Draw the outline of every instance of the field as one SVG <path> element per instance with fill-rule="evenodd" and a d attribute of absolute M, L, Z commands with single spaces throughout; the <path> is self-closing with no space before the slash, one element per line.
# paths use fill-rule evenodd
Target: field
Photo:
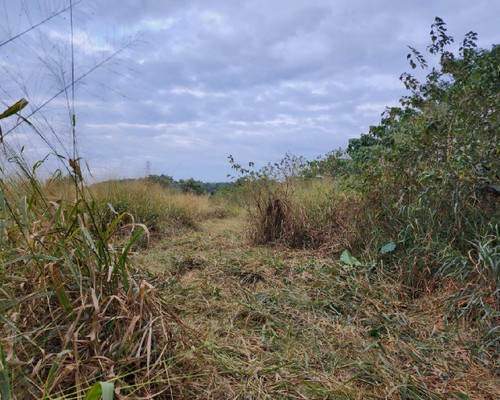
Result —
<path fill-rule="evenodd" d="M 180 397 L 262 399 L 266 398 L 331 399 L 399 398 L 409 399 L 470 398 L 494 399 L 500 397 L 500 387 L 495 376 L 495 355 L 481 356 L 481 334 L 446 316 L 448 302 L 457 291 L 453 283 L 414 299 L 400 283 L 397 276 L 385 273 L 382 268 L 353 267 L 345 265 L 335 257 L 311 251 L 248 245 L 243 228 L 244 222 L 241 217 L 205 221 L 197 232 L 191 232 L 158 242 L 153 249 L 137 257 L 136 261 L 153 272 L 162 291 L 187 326 L 200 341 L 200 354 L 193 353 L 194 363 L 193 375 L 185 377 L 186 384 Z"/>
<path fill-rule="evenodd" d="M 20 208 L 11 211 L 10 219 L 21 225 L 7 225 L 5 243 L 21 243 L 28 236 L 31 251 L 3 247 L 10 256 L 2 269 L 3 345 L 2 394 L 8 398 L 99 398 L 107 384 L 117 398 L 310 399 L 354 399 L 377 398 L 423 399 L 496 399 L 500 394 L 495 321 L 497 317 L 494 294 L 472 280 L 466 284 L 453 276 L 418 290 L 403 283 L 405 271 L 393 257 L 385 255 L 362 262 L 352 255 L 347 259 L 339 252 L 351 225 L 332 230 L 324 245 L 290 246 L 290 222 L 281 224 L 282 238 L 262 245 L 262 236 L 256 235 L 256 216 L 237 205 L 245 191 L 212 198 L 175 193 L 145 181 L 114 181 L 87 188 L 80 203 L 69 199 L 77 193 L 71 186 L 53 182 L 39 188 L 45 196 L 20 201 Z M 315 211 L 331 181 L 304 184 L 295 183 L 293 207 L 305 204 Z M 331 195 L 327 214 L 334 223 L 338 218 L 331 205 L 348 207 Z M 118 216 L 118 204 L 127 205 L 139 216 L 133 223 L 127 211 Z M 317 240 L 317 230 L 326 228 L 317 219 L 311 232 Z M 105 211 L 113 198 L 115 216 Z M 18 184 L 12 196 L 31 186 Z M 265 186 L 267 195 L 285 195 Z M 66 201 L 43 200 L 58 194 Z M 74 226 L 70 215 L 76 215 L 80 222 Z M 101 229 L 97 217 L 109 222 Z M 351 199 L 349 203 L 359 212 L 359 206 Z M 4 199 L 4 214 L 10 211 Z M 149 229 L 139 222 L 149 220 Z M 276 229 L 275 218 L 267 218 Z"/>
<path fill-rule="evenodd" d="M 446 49 L 453 41 L 440 18 L 436 18 L 427 51 L 438 58 L 439 69 L 429 68 L 423 55 L 411 46 L 410 65 L 429 71 L 423 83 L 408 73 L 400 77 L 410 93 L 400 100 L 401 107 L 388 107 L 379 124 L 340 149 L 310 161 L 293 154 L 257 169 L 228 156 L 234 176 L 231 183 L 204 184 L 193 178 L 177 182 L 167 175 L 88 183 L 80 157 L 60 154 L 39 126 L 23 117 L 17 120 L 46 142 L 60 168 L 42 178 L 39 169 L 48 158 L 29 162 L 23 149 L 7 139 L 2 144 L 0 171 L 0 399 L 7 399 L 314 399 L 500 399 L 500 245 L 500 117 L 500 46 L 478 50 L 474 32 L 467 33 L 456 56 Z M 0 115 L 0 120 L 18 115 L 28 103 L 22 98 Z M 218 193 L 204 193 L 206 186 Z"/>

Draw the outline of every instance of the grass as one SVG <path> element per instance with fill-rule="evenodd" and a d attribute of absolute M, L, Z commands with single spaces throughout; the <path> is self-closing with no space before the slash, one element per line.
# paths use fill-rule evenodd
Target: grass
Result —
<path fill-rule="evenodd" d="M 199 232 L 187 232 L 162 243 L 136 259 L 137 263 L 152 271 L 165 296 L 202 343 L 204 375 L 190 380 L 199 382 L 195 391 L 186 391 L 183 395 L 190 398 L 255 398 L 361 399 L 370 398 L 432 399 L 499 398 L 500 389 L 494 374 L 498 367 L 495 347 L 487 347 L 481 331 L 463 319 L 447 319 L 445 315 L 458 289 L 451 281 L 438 290 L 415 298 L 400 283 L 400 276 L 382 265 L 356 267 L 344 266 L 335 259 L 310 250 L 291 250 L 284 247 L 266 247 L 247 244 L 241 218 L 205 221 Z"/>
<path fill-rule="evenodd" d="M 202 220 L 211 213 L 217 212 L 209 202 L 208 196 L 201 196 L 176 192 L 151 181 L 143 179 L 129 180 L 111 180 L 98 183 L 85 188 L 85 196 L 95 202 L 98 208 L 110 217 L 126 212 L 137 222 L 145 224 L 151 233 L 166 234 L 177 229 L 188 228 L 196 228 L 198 221 Z M 44 191 L 48 198 L 70 201 L 75 198 L 75 188 L 74 183 L 67 179 L 55 179 L 46 183 Z"/>
<path fill-rule="evenodd" d="M 186 348 L 197 340 L 186 328 L 167 302 L 146 279 L 145 273 L 129 263 L 130 252 L 138 240 L 148 232 L 147 227 L 135 221 L 128 212 L 105 214 L 101 203 L 86 190 L 73 185 L 72 192 L 66 193 L 66 199 L 52 199 L 49 193 L 52 189 L 42 185 L 33 176 L 28 185 L 24 180 L 9 180 L 9 186 L 0 181 L 0 208 L 2 265 L 0 271 L 0 387 L 3 398 L 70 398 L 84 394 L 98 381 L 105 381 L 125 395 L 145 395 L 151 391 L 177 391 L 178 381 L 169 382 L 169 374 L 179 369 L 178 363 Z M 78 192 L 78 199 L 69 200 Z M 127 193 L 134 193 L 129 185 Z"/>
<path fill-rule="evenodd" d="M 361 197 L 354 192 L 340 186 L 329 179 L 317 180 L 290 179 L 281 183 L 267 179 L 257 179 L 246 184 L 240 189 L 243 199 L 239 202 L 244 204 L 249 216 L 248 233 L 250 241 L 255 244 L 279 244 L 288 246 L 292 248 L 312 248 L 331 253 L 342 252 L 345 248 L 357 247 L 361 230 L 356 217 L 362 207 Z"/>
<path fill-rule="evenodd" d="M 37 186 L 32 184 L 2 185 L 2 268 L 0 272 L 1 323 L 0 358 L 0 388 L 3 398 L 76 398 L 105 382 L 117 396 L 150 398 L 341 399 L 389 398 L 410 399 L 496 399 L 500 394 L 496 374 L 498 370 L 498 305 L 494 295 L 498 277 L 498 227 L 493 224 L 478 236 L 461 275 L 455 269 L 461 254 L 448 253 L 450 274 L 444 262 L 441 282 L 417 293 L 403 284 L 407 271 L 396 254 L 367 258 L 351 249 L 362 261 L 356 266 L 340 262 L 338 252 L 355 237 L 331 234 L 357 228 L 353 221 L 359 203 L 352 194 L 338 193 L 323 181 L 296 187 L 288 201 L 301 212 L 311 232 L 324 233 L 322 245 L 294 246 L 282 239 L 265 245 L 247 240 L 252 221 L 227 199 L 179 195 L 145 181 L 110 181 L 82 189 L 61 180 Z M 136 245 L 147 228 L 141 222 L 149 225 L 154 238 L 149 248 Z M 470 273 L 470 262 L 479 272 Z"/>

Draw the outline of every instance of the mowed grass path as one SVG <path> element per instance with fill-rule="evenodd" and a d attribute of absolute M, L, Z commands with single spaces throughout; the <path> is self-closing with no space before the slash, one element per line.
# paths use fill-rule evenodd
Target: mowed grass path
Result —
<path fill-rule="evenodd" d="M 478 333 L 465 325 L 445 323 L 443 307 L 452 287 L 445 287 L 417 298 L 399 284 L 397 274 L 385 274 L 377 267 L 351 267 L 342 265 L 334 255 L 319 255 L 311 251 L 293 251 L 278 248 L 249 246 L 244 233 L 244 220 L 240 217 L 221 219 L 211 219 L 202 223 L 199 230 L 186 232 L 158 242 L 143 254 L 137 256 L 136 261 L 151 273 L 153 282 L 191 330 L 197 342 L 178 362 L 179 371 L 173 371 L 173 377 L 183 380 L 185 391 L 177 396 L 188 398 L 239 399 L 350 399 L 382 398 L 421 399 L 500 399 L 500 389 L 495 372 L 498 368 L 495 357 L 481 351 Z"/>

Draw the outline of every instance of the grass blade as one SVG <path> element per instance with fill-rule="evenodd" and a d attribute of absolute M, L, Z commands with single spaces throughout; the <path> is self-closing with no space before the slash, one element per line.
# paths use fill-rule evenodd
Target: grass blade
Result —
<path fill-rule="evenodd" d="M 9 400 L 12 398 L 11 393 L 10 381 L 6 359 L 2 344 L 0 342 L 0 398 L 5 400 Z"/>
<path fill-rule="evenodd" d="M 113 400 L 114 396 L 114 382 L 98 382 L 88 391 L 85 397 L 85 400 L 100 400 L 102 397 L 102 400 Z"/>

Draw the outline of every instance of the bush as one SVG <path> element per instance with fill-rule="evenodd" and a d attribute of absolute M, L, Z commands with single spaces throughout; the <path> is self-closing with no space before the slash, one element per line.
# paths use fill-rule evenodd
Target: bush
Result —
<path fill-rule="evenodd" d="M 278 163 L 268 165 L 259 171 L 244 169 L 233 161 L 233 167 L 242 175 L 234 188 L 231 189 L 247 211 L 249 216 L 249 238 L 253 244 L 279 244 L 295 248 L 313 248 L 335 253 L 339 253 L 346 248 L 350 248 L 359 244 L 360 227 L 355 224 L 355 216 L 360 210 L 360 198 L 353 192 L 339 186 L 329 179 L 304 178 L 307 166 L 302 158 L 288 155 Z"/>
<path fill-rule="evenodd" d="M 500 103 L 500 46 L 495 46 L 490 50 L 476 49 L 476 34 L 471 32 L 465 36 L 457 56 L 445 49 L 454 40 L 448 35 L 443 21 L 437 17 L 432 27 L 429 54 L 438 56 L 440 68 L 429 69 L 423 54 L 412 48 L 408 57 L 413 68 L 419 66 L 429 71 L 425 81 L 421 83 L 410 74 L 402 74 L 401 79 L 411 93 L 401 99 L 402 106 L 388 109 L 379 126 L 371 127 L 368 134 L 350 141 L 348 152 L 353 161 L 356 184 L 379 223 L 385 229 L 373 233 L 399 242 L 401 262 L 405 269 L 405 283 L 418 288 L 426 287 L 443 274 L 442 263 L 449 253 L 458 254 L 465 258 L 473 249 L 471 244 L 477 240 L 477 231 L 483 231 L 487 223 L 500 217 L 498 205 L 500 160 L 498 131 L 500 127 L 498 107 Z M 460 262 L 455 268 L 448 267 L 445 272 L 449 275 L 460 269 L 464 273 Z M 479 273 L 472 263 L 467 263 L 469 273 Z"/>

